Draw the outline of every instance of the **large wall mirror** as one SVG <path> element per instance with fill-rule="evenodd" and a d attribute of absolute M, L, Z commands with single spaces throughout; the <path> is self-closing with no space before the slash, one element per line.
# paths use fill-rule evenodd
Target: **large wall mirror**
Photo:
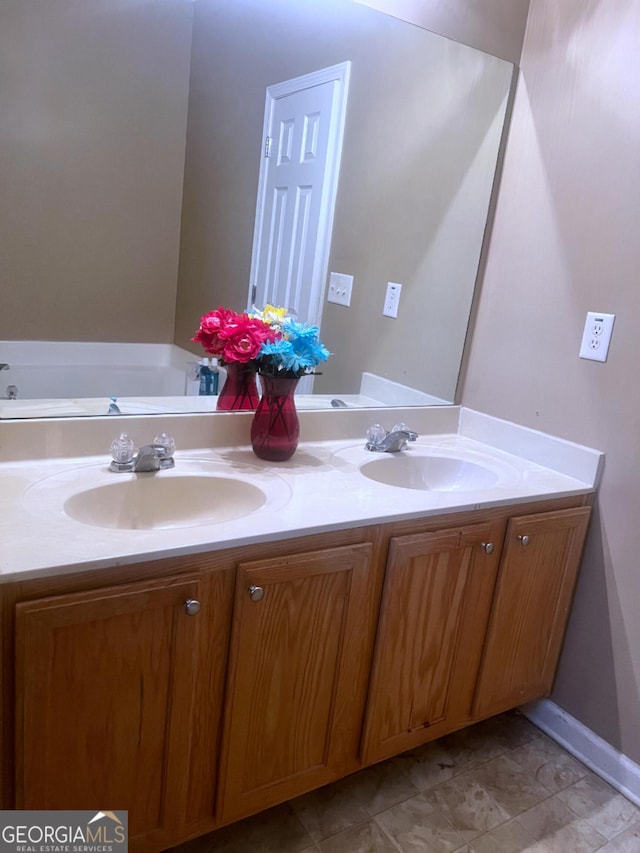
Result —
<path fill-rule="evenodd" d="M 123 395 L 169 398 L 141 411 L 202 410 L 203 401 L 181 399 L 186 359 L 202 355 L 190 341 L 202 314 L 221 304 L 241 311 L 247 306 L 267 87 L 343 63 L 350 63 L 346 113 L 332 226 L 322 274 L 321 336 L 333 355 L 313 384 L 315 400 L 363 401 L 365 385 L 374 404 L 454 403 L 513 75 L 511 64 L 349 0 L 7 0 L 0 6 L 0 107 L 4 115 L 0 138 L 0 157 L 8 183 L 0 203 L 0 232 L 5 256 L 0 335 L 0 361 L 11 365 L 0 373 L 0 417 L 7 417 L 6 386 L 22 386 L 21 359 L 44 342 L 79 342 L 84 346 L 70 367 L 52 345 L 30 358 L 40 374 L 51 368 L 49 386 L 32 397 Z M 164 347 L 177 385 L 132 390 L 128 381 L 101 383 L 99 348 L 109 343 Z M 349 308 L 326 300 L 330 273 L 354 277 Z M 80 359 L 92 377 L 89 389 L 56 391 L 58 374 L 76 369 Z M 403 285 L 396 319 L 382 315 L 388 282 Z M 23 415 L 105 413 L 79 405 L 70 408 L 23 407 Z M 112 367 L 122 356 L 102 358 Z"/>

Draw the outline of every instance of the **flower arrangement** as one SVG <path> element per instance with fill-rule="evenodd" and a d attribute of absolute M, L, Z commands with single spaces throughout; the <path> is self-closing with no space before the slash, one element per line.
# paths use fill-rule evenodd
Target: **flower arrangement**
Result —
<path fill-rule="evenodd" d="M 202 317 L 199 328 L 192 340 L 201 344 L 208 353 L 219 358 L 224 363 L 254 363 L 262 375 L 295 378 L 314 372 L 315 367 L 328 359 L 330 353 L 319 338 L 319 331 L 317 327 L 302 323 L 289 316 L 286 308 L 268 305 L 261 311 L 239 314 L 221 306 Z"/>

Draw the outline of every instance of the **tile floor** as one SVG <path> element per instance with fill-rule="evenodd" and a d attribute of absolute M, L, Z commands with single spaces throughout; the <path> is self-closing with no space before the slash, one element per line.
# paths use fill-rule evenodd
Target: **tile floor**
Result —
<path fill-rule="evenodd" d="M 562 749 L 518 713 L 509 713 L 486 721 L 351 776 L 343 780 L 176 848 L 170 853 L 455 853 L 640 853 L 640 810 Z"/>

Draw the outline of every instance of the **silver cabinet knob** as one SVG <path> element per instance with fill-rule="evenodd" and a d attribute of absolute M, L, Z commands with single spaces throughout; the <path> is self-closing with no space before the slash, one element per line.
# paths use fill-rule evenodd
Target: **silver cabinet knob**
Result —
<path fill-rule="evenodd" d="M 256 602 L 262 600 L 264 593 L 264 589 L 259 586 L 255 586 L 251 585 L 248 589 L 250 600 Z"/>
<path fill-rule="evenodd" d="M 184 607 L 186 615 L 192 616 L 196 615 L 200 612 L 201 608 L 201 603 L 197 600 L 189 599 L 184 602 Z"/>
<path fill-rule="evenodd" d="M 517 538 L 520 542 L 522 546 L 526 546 L 528 545 L 530 540 L 528 535 L 518 535 Z"/>
<path fill-rule="evenodd" d="M 484 542 L 480 544 L 482 548 L 488 556 L 494 552 L 494 544 L 490 542 L 486 543 Z"/>

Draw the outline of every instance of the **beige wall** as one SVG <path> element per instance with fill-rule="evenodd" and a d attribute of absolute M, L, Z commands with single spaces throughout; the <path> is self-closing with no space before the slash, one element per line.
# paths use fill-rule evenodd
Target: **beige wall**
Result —
<path fill-rule="evenodd" d="M 0 4 L 0 257 L 0 339 L 20 339 L 170 342 L 173 336 L 193 2 L 189 0 L 3 0 Z"/>
<path fill-rule="evenodd" d="M 350 309 L 324 302 L 322 334 L 333 355 L 313 387 L 318 393 L 353 393 L 359 389 L 362 372 L 367 371 L 449 401 L 454 401 L 511 79 L 511 65 L 424 31 L 409 28 L 409 38 L 397 41 L 382 62 L 369 54 L 369 66 L 354 63 L 353 78 L 362 84 L 362 96 L 353 98 L 349 108 L 330 257 L 330 269 L 355 275 Z M 397 320 L 381 315 L 388 281 L 403 284 Z M 373 109 L 370 93 L 376 92 Z"/>
<path fill-rule="evenodd" d="M 627 0 L 610 3 L 586 3 L 582 0 L 532 0 L 522 62 L 522 70 L 491 244 L 463 394 L 463 404 L 604 450 L 606 465 L 553 698 L 562 707 L 635 761 L 640 762 L 640 395 L 637 382 L 640 348 L 636 310 L 640 313 L 640 241 L 638 234 L 640 209 L 640 4 Z M 605 365 L 577 358 L 586 310 L 611 312 L 617 314 L 609 360 Z"/>
<path fill-rule="evenodd" d="M 364 4 L 412 22 L 452 39 L 514 63 L 519 63 L 529 4 L 529 0 L 456 0 L 389 0 L 355 0 Z"/>
<path fill-rule="evenodd" d="M 241 0 L 229 5 L 200 0 L 196 6 L 175 342 L 187 347 L 202 313 L 222 303 L 242 311 L 247 301 L 265 86 L 348 59 L 353 63 L 329 269 L 355 276 L 351 308 L 323 304 L 322 337 L 333 354 L 314 390 L 326 393 L 356 393 L 366 369 L 453 402 L 512 71 L 510 64 L 359 5 L 338 0 L 322 2 Z M 382 317 L 387 281 L 401 282 L 403 289 L 398 320 Z M 429 335 L 424 333 L 427 313 L 431 318 Z"/>

